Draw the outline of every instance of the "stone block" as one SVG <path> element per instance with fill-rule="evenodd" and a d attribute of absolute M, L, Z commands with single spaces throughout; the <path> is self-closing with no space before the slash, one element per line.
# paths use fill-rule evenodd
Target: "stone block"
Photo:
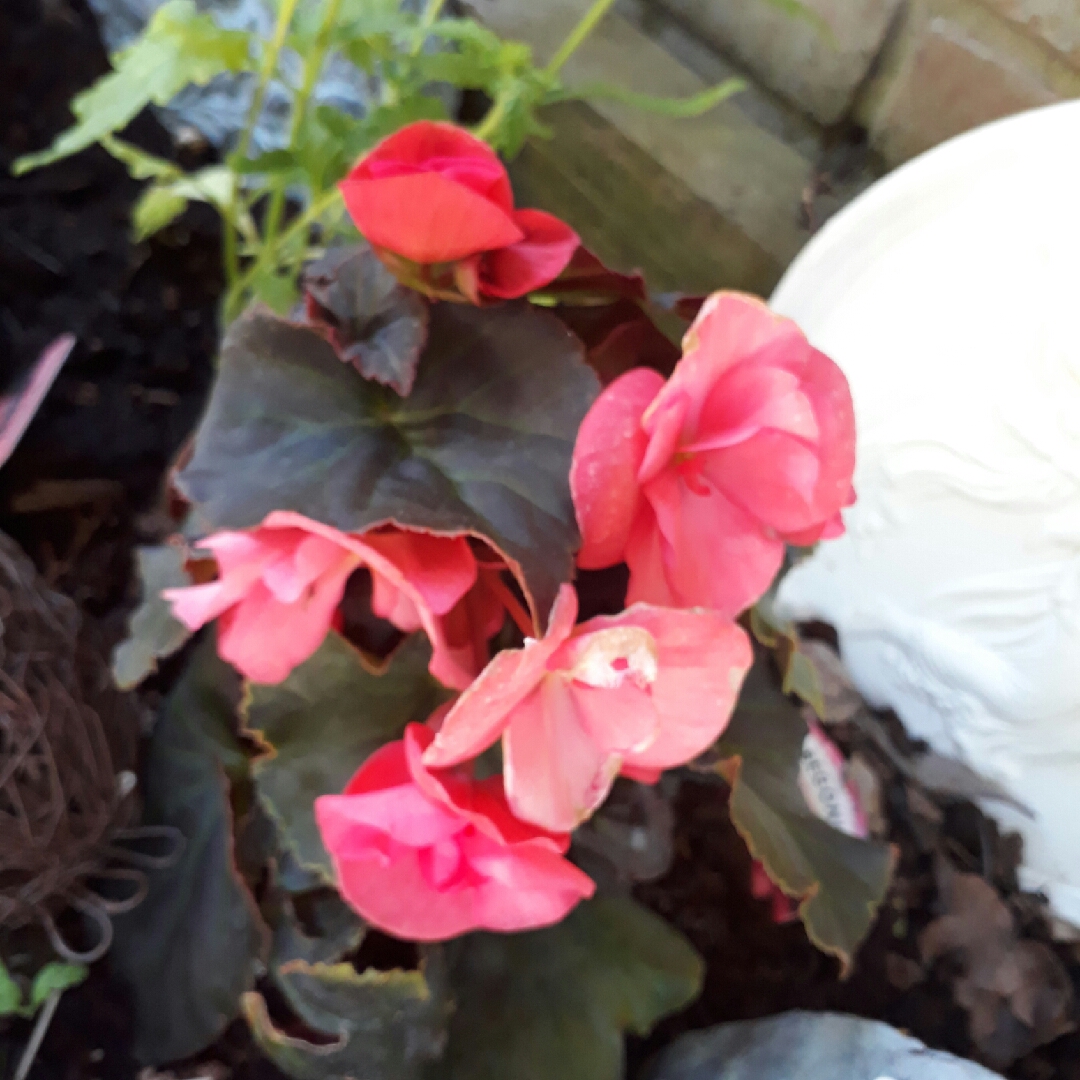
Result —
<path fill-rule="evenodd" d="M 893 166 L 977 125 L 1031 108 L 1080 95 L 1080 72 L 991 11 L 981 0 L 911 0 L 901 23 L 881 57 L 878 68 L 856 108 L 857 116 L 869 130 L 872 144 Z"/>
<path fill-rule="evenodd" d="M 647 1072 L 648 1080 L 872 1080 L 1002 1080 L 977 1064 L 931 1049 L 883 1023 L 839 1014 L 795 1011 L 756 1020 L 732 1022 L 682 1035 L 660 1055 L 658 1062 Z"/>
<path fill-rule="evenodd" d="M 1080 2 L 1076 0 L 983 0 L 987 5 L 1060 53 L 1075 66 L 1080 67 Z"/>
<path fill-rule="evenodd" d="M 902 0 L 798 0 L 804 11 L 797 13 L 795 4 L 773 0 L 653 0 L 672 11 L 723 52 L 736 56 L 754 76 L 827 125 L 842 118 L 878 53 Z"/>
<path fill-rule="evenodd" d="M 731 99 L 697 118 L 673 119 L 605 98 L 590 100 L 587 108 L 605 123 L 589 136 L 600 140 L 600 133 L 610 128 L 612 138 L 597 144 L 592 155 L 590 185 L 598 192 L 601 179 L 615 192 L 621 182 L 645 192 L 651 184 L 656 191 L 683 190 L 695 200 L 688 205 L 707 204 L 753 247 L 747 258 L 761 274 L 761 256 L 776 266 L 785 267 L 809 237 L 801 205 L 814 168 L 812 162 L 743 112 Z M 650 96 L 681 97 L 699 93 L 709 85 L 619 13 L 611 11 L 567 63 L 562 73 L 567 87 L 600 83 L 615 84 Z M 470 11 L 503 36 L 528 43 L 541 63 L 548 59 L 590 5 L 590 0 L 467 0 Z M 565 141 L 568 155 L 586 114 L 582 113 L 549 146 L 536 145 L 531 160 L 546 159 L 552 169 Z M 626 206 L 626 222 L 666 219 L 657 196 L 635 207 Z M 689 227 L 677 228 L 672 239 L 689 246 L 699 242 Z M 641 153 L 624 155 L 625 144 L 632 144 Z M 588 228 L 570 218 L 575 228 Z"/>
<path fill-rule="evenodd" d="M 710 292 L 723 286 L 768 296 L 786 264 L 766 252 L 715 206 L 697 195 L 596 112 L 581 103 L 565 103 L 553 107 L 544 115 L 554 137 L 532 140 L 509 166 L 518 204 L 547 210 L 572 224 L 586 245 L 612 268 L 643 271 L 651 288 L 658 291 Z"/>

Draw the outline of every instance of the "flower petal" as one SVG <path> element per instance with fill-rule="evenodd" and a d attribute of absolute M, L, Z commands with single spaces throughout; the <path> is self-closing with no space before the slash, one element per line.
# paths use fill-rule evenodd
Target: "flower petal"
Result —
<path fill-rule="evenodd" d="M 386 933 L 411 941 L 442 941 L 479 928 L 475 911 L 475 897 L 472 889 L 439 890 L 432 886 L 423 866 L 420 850 L 403 848 L 394 851 L 388 859 L 381 859 L 374 850 L 365 857 L 339 858 L 332 856 L 338 888 L 342 896 L 367 922 Z"/>
<path fill-rule="evenodd" d="M 584 540 L 576 561 L 584 569 L 602 568 L 622 561 L 640 500 L 638 473 L 648 446 L 648 439 L 641 425 L 642 415 L 665 384 L 661 375 L 650 369 L 635 369 L 618 378 L 603 390 L 586 415 L 578 432 L 570 473 L 570 483 L 577 519 Z"/>
<path fill-rule="evenodd" d="M 373 180 L 344 179 L 339 185 L 346 208 L 361 233 L 372 246 L 421 264 L 450 262 L 474 254 L 506 247 L 523 239 L 524 233 L 507 212 L 481 195 L 444 175 L 433 171 Z"/>
<path fill-rule="evenodd" d="M 222 614 L 235 604 L 239 598 L 225 581 L 219 580 L 201 585 L 164 589 L 160 595 L 171 605 L 173 616 L 191 631 L 197 630 Z"/>
<path fill-rule="evenodd" d="M 632 769 L 665 769 L 684 764 L 712 745 L 726 727 L 736 702 L 741 685 L 753 659 L 749 638 L 737 624 L 715 612 L 702 610 L 678 610 L 637 603 L 616 616 L 596 618 L 578 628 L 583 634 L 635 627 L 648 632 L 657 644 L 657 676 L 651 687 L 651 701 L 659 720 L 656 738 L 645 747 L 626 751 L 624 764 Z"/>
<path fill-rule="evenodd" d="M 586 727 L 586 722 L 577 709 L 569 681 L 559 674 L 549 674 L 539 688 L 515 708 L 503 737 L 504 777 L 508 802 L 516 816 L 554 832 L 570 832 L 591 814 L 605 798 L 622 764 L 621 756 L 596 743 Z"/>
<path fill-rule="evenodd" d="M 513 196 L 508 175 L 499 157 L 488 143 L 455 124 L 435 121 L 419 121 L 408 125 L 385 138 L 363 157 L 349 174 L 350 179 L 378 179 L 421 171 L 439 173 L 474 191 L 509 214 L 513 209 Z"/>
<path fill-rule="evenodd" d="M 482 296 L 502 299 L 514 299 L 539 289 L 553 281 L 566 267 L 580 243 L 578 235 L 566 224 L 552 215 L 538 210 L 518 210 L 512 217 L 524 234 L 522 239 L 508 246 L 490 251 L 482 261 L 479 288 Z"/>
<path fill-rule="evenodd" d="M 570 635 L 577 613 L 577 598 L 572 586 L 563 585 L 553 607 L 547 633 L 541 641 L 527 641 L 523 649 L 501 651 L 458 699 L 445 718 L 431 746 L 424 754 L 424 762 L 430 768 L 444 768 L 474 757 L 496 741 L 508 723 L 515 708 L 533 692 L 543 679 L 548 659 Z"/>
<path fill-rule="evenodd" d="M 477 924 L 491 930 L 512 931 L 551 925 L 562 920 L 577 903 L 592 896 L 595 891 L 595 883 L 577 867 L 552 851 L 536 845 L 523 845 L 501 852 L 488 848 L 478 838 L 464 844 L 468 863 L 487 879 L 476 889 L 475 913 Z"/>
<path fill-rule="evenodd" d="M 702 493 L 691 488 L 678 474 L 670 470 L 657 477 L 644 491 L 656 517 L 667 585 L 677 607 L 699 606 L 711 608 L 730 618 L 744 610 L 764 594 L 781 566 L 784 548 L 782 540 L 766 536 L 760 524 L 716 489 L 709 488 Z M 636 549 L 628 555 L 632 573 L 627 602 L 667 603 L 667 597 L 648 595 L 640 586 L 646 579 L 634 579 Z"/>
<path fill-rule="evenodd" d="M 507 801 L 501 776 L 495 776 L 483 781 L 475 781 L 462 770 L 454 769 L 431 771 L 423 763 L 423 753 L 431 744 L 433 732 L 427 725 L 409 724 L 403 738 L 410 779 L 429 799 L 452 810 L 485 835 L 501 844 L 537 843 L 561 854 L 569 847 L 569 837 L 564 834 L 552 834 L 514 816 Z"/>
<path fill-rule="evenodd" d="M 276 599 L 260 581 L 251 588 L 242 602 L 230 610 L 228 620 L 222 620 L 218 643 L 219 656 L 233 664 L 247 678 L 257 683 L 275 684 L 285 679 L 292 669 L 316 651 L 328 632 L 335 610 L 340 602 L 353 564 L 344 560 L 334 572 L 326 574 L 315 583 L 305 597 L 295 603 L 285 604 Z"/>
<path fill-rule="evenodd" d="M 664 606 L 675 607 L 680 606 L 680 601 L 674 594 L 668 580 L 667 565 L 671 558 L 652 507 L 647 500 L 643 500 L 628 539 L 624 556 L 630 571 L 627 593 L 625 600 L 627 604 L 643 601 Z"/>
<path fill-rule="evenodd" d="M 466 536 L 443 536 L 412 530 L 397 529 L 392 531 L 364 534 L 365 545 L 389 559 L 420 595 L 423 602 L 434 615 L 446 615 L 464 596 L 477 580 L 477 564 Z"/>

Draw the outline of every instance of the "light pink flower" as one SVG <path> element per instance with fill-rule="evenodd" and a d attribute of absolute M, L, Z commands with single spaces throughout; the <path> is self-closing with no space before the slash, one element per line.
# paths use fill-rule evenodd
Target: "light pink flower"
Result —
<path fill-rule="evenodd" d="M 428 728 L 414 723 L 407 728 L 403 740 L 386 745 L 367 760 L 341 795 L 323 796 L 315 800 L 315 814 L 324 844 L 333 861 L 341 894 L 365 920 L 388 933 L 413 941 L 439 941 L 476 929 L 514 931 L 550 925 L 562 919 L 579 901 L 592 895 L 595 883 L 563 857 L 570 839 L 565 835 L 552 835 L 516 820 L 508 808 L 500 776 L 477 782 L 458 770 L 435 773 L 425 768 L 420 758 L 434 736 Z"/>
<path fill-rule="evenodd" d="M 406 633 L 423 628 L 432 642 L 431 674 L 448 685 L 461 690 L 470 683 L 480 666 L 475 658 L 447 642 L 443 622 L 477 582 L 477 564 L 467 539 L 400 530 L 351 535 L 292 512 L 274 511 L 256 528 L 245 532 L 222 531 L 200 541 L 198 546 L 211 551 L 218 565 L 218 579 L 210 583 L 163 591 L 177 619 L 193 631 L 217 617 L 219 621 L 218 644 L 219 654 L 255 683 L 277 683 L 317 650 L 328 631 L 350 575 L 364 566 L 373 576 L 373 609 Z"/>
<path fill-rule="evenodd" d="M 756 601 L 767 589 L 781 565 L 785 543 L 804 545 L 842 534 L 841 508 L 854 500 L 855 425 L 850 393 L 844 375 L 828 357 L 814 349 L 794 323 L 771 313 L 762 301 L 741 294 L 720 292 L 708 299 L 683 341 L 684 355 L 666 384 L 657 372 L 636 368 L 603 390 L 580 427 L 571 472 L 571 488 L 584 541 L 577 562 L 587 570 L 627 561 L 631 574 L 627 600 L 681 607 L 699 605 L 733 617 Z"/>
<path fill-rule="evenodd" d="M 655 780 L 661 771 L 684 763 L 711 745 L 725 727 L 752 657 L 748 638 L 737 625 L 713 612 L 669 610 L 641 603 L 616 616 L 597 618 L 574 628 L 578 602 L 572 586 L 564 585 L 554 606 L 545 638 L 526 642 L 524 649 L 501 651 L 451 708 L 424 760 L 430 767 L 446 767 L 473 757 L 502 737 L 506 790 L 512 810 L 520 818 L 556 832 L 570 831 L 600 805 L 619 771 L 644 780 Z"/>

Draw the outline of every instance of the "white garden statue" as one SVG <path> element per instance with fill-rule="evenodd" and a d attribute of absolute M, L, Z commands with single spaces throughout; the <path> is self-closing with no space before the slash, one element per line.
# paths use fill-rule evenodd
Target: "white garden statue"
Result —
<path fill-rule="evenodd" d="M 774 309 L 797 320 L 814 344 L 838 362 L 851 382 L 858 428 L 857 503 L 844 513 L 846 536 L 823 545 L 782 582 L 779 613 L 795 619 L 824 619 L 839 631 L 843 661 L 870 703 L 895 708 L 910 732 L 1003 785 L 1034 814 L 1031 819 L 997 803 L 986 808 L 1025 837 L 1023 884 L 1046 892 L 1057 916 L 1080 927 L 1080 101 L 1009 118 L 962 136 L 917 159 L 877 184 L 829 223 L 797 259 L 771 299 Z"/>

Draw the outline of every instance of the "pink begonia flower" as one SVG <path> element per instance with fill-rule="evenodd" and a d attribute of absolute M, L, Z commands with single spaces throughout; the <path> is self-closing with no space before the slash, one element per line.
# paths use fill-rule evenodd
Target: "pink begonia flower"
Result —
<path fill-rule="evenodd" d="M 571 488 L 583 540 L 577 565 L 589 570 L 626 562 L 631 570 L 627 603 L 641 601 L 670 606 L 703 606 L 733 617 L 761 597 L 781 566 L 785 544 L 807 545 L 843 533 L 840 509 L 854 501 L 855 422 L 846 377 L 828 357 L 814 349 L 793 321 L 774 315 L 759 299 L 725 291 L 710 296 L 683 340 L 684 354 L 667 384 L 655 370 L 634 369 L 608 385 L 594 404 L 579 429 L 571 471 Z"/>
<path fill-rule="evenodd" d="M 425 725 L 410 724 L 402 740 L 383 747 L 367 760 L 341 794 L 316 798 L 314 812 L 325 846 L 333 861 L 340 893 L 366 921 L 391 934 L 413 941 L 439 941 L 476 929 L 515 931 L 554 924 L 596 889 L 591 879 L 563 857 L 570 837 L 550 834 L 517 820 L 508 808 L 500 776 L 477 782 L 458 770 L 435 773 L 425 768 L 420 757 L 435 736 Z"/>
<path fill-rule="evenodd" d="M 424 759 L 430 767 L 446 767 L 474 757 L 501 737 L 508 802 L 519 818 L 556 832 L 570 831 L 601 804 L 618 772 L 653 782 L 662 770 L 686 763 L 713 743 L 727 724 L 752 655 L 748 637 L 738 626 L 712 611 L 663 609 L 640 603 L 616 616 L 598 617 L 574 628 L 578 599 L 572 587 L 564 584 L 554 606 L 546 636 L 540 641 L 527 640 L 523 649 L 501 651 L 451 708 Z"/>
<path fill-rule="evenodd" d="M 453 124 L 422 120 L 401 128 L 365 154 L 339 185 L 348 214 L 385 263 L 408 285 L 434 295 L 454 295 L 450 285 L 470 301 L 517 298 L 547 285 L 563 271 L 581 242 L 574 231 L 559 219 L 541 210 L 515 209 L 509 177 L 498 155 L 487 143 Z M 444 276 L 439 270 L 449 270 L 449 280 L 436 284 Z"/>
<path fill-rule="evenodd" d="M 424 629 L 432 643 L 431 673 L 447 685 L 460 690 L 469 685 L 485 659 L 447 640 L 444 622 L 477 582 L 477 564 L 467 539 L 400 530 L 350 535 L 290 511 L 274 511 L 254 530 L 218 532 L 200 541 L 198 547 L 211 551 L 218 565 L 218 578 L 210 583 L 162 591 L 176 618 L 192 631 L 215 619 L 219 619 L 218 647 L 220 655 L 255 683 L 278 683 L 318 649 L 330 627 L 350 574 L 364 566 L 373 575 L 373 611 L 405 632 Z"/>

